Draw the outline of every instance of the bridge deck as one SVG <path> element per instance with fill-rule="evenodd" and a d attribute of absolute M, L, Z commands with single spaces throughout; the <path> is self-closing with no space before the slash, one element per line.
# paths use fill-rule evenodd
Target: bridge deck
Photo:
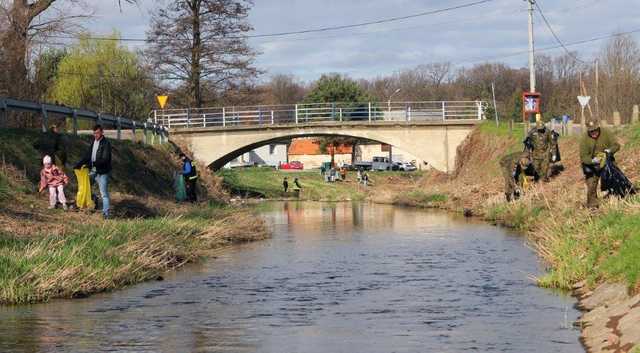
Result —
<path fill-rule="evenodd" d="M 295 123 L 264 125 L 228 125 L 224 127 L 220 126 L 202 127 L 190 127 L 170 128 L 171 134 L 189 134 L 218 132 L 249 131 L 293 130 L 298 130 L 308 128 L 365 128 L 370 127 L 374 128 L 379 127 L 404 127 L 402 128 L 417 126 L 465 126 L 476 125 L 482 122 L 482 120 L 472 119 L 463 119 L 459 120 L 433 121 L 374 121 L 370 122 L 352 121 L 346 121 L 342 122 L 336 121 L 328 121 L 304 123 Z"/>

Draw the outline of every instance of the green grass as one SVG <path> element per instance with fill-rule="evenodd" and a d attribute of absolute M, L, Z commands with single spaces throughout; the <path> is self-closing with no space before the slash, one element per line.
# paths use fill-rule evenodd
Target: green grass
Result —
<path fill-rule="evenodd" d="M 213 249 L 228 243 L 263 238 L 267 235 L 257 218 L 226 208 L 205 207 L 197 211 L 178 218 L 160 218 L 143 220 L 109 221 L 100 226 L 79 225 L 72 233 L 61 236 L 50 236 L 42 235 L 27 239 L 20 239 L 0 234 L 0 304 L 20 304 L 43 301 L 59 297 L 71 297 L 110 290 L 158 277 L 161 273 L 196 259 L 208 249 Z"/>
<path fill-rule="evenodd" d="M 551 287 L 570 288 L 572 284 L 585 279 L 592 284 L 608 281 L 626 282 L 632 288 L 640 282 L 640 218 L 638 213 L 626 214 L 620 210 L 612 210 L 601 216 L 579 222 L 568 222 L 559 229 L 554 230 L 555 235 L 547 246 L 555 260 L 549 274 L 541 279 L 541 285 Z"/>
<path fill-rule="evenodd" d="M 436 208 L 443 204 L 447 202 L 448 196 L 443 194 L 431 193 L 426 193 L 421 190 L 414 190 L 409 192 L 401 194 L 396 196 L 393 202 L 395 205 L 412 207 L 429 208 Z"/>
<path fill-rule="evenodd" d="M 366 195 L 366 190 L 355 182 L 355 174 L 351 173 L 348 175 L 347 182 L 326 183 L 318 171 L 279 171 L 269 168 L 247 168 L 243 169 L 224 170 L 218 173 L 224 180 L 225 186 L 233 192 L 245 196 L 262 196 L 268 198 L 294 197 L 294 180 L 297 176 L 302 187 L 301 199 L 318 201 L 319 200 L 333 201 L 354 200 L 363 200 Z M 284 177 L 288 177 L 289 185 L 289 193 L 285 195 L 282 184 Z"/>
<path fill-rule="evenodd" d="M 635 124 L 626 127 L 622 130 L 622 134 L 620 134 L 628 139 L 628 140 L 626 144 L 625 145 L 626 148 L 631 147 L 636 147 L 640 146 L 640 124 Z"/>
<path fill-rule="evenodd" d="M 509 128 L 509 122 L 501 122 L 497 127 L 495 121 L 486 121 L 479 125 L 479 130 L 484 133 L 499 136 L 514 136 L 520 138 L 524 136 L 524 125 L 521 123 L 514 123 L 513 130 L 512 132 Z"/>
<path fill-rule="evenodd" d="M 509 204 L 505 203 L 497 204 L 488 209 L 486 214 L 485 219 L 491 222 L 523 231 L 529 229 L 538 219 L 543 213 L 544 209 L 543 207 L 522 203 L 513 203 Z"/>

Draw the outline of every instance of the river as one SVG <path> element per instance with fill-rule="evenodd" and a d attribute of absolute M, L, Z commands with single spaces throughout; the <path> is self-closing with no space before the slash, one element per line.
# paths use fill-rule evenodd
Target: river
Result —
<path fill-rule="evenodd" d="M 410 352 L 585 352 L 578 341 L 579 332 L 570 326 L 579 314 L 573 307 L 574 298 L 536 287 L 529 276 L 542 273 L 541 265 L 522 237 L 500 228 L 439 212 L 415 210 L 363 203 L 269 203 L 261 206 L 261 213 L 273 228 L 274 236 L 269 240 L 225 249 L 209 260 L 166 276 L 164 281 L 147 283 L 81 300 L 61 300 L 39 305 L 0 308 L 0 352 L 167 352 L 371 353 Z"/>

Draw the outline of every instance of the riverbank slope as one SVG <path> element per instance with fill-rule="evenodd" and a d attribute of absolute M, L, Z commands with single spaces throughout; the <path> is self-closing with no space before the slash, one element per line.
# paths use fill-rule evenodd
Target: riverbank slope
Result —
<path fill-rule="evenodd" d="M 37 193 L 41 161 L 41 154 L 38 147 L 43 137 L 38 131 L 0 129 L 0 304 L 15 304 L 45 301 L 54 298 L 80 297 L 151 279 L 159 279 L 164 272 L 197 260 L 212 250 L 234 243 L 263 239 L 268 236 L 264 223 L 245 209 L 232 209 L 227 206 L 228 196 L 222 191 L 220 179 L 207 172 L 205 168 L 200 168 L 199 196 L 202 202 L 196 205 L 176 204 L 173 200 L 173 173 L 180 167 L 173 145 L 152 146 L 126 141 L 113 141 L 113 170 L 110 186 L 112 199 L 113 219 L 104 222 L 98 212 L 47 210 L 47 195 Z M 65 171 L 72 181 L 65 191 L 68 201 L 74 198 L 77 185 L 70 166 L 89 148 L 90 137 L 75 137 L 66 135 L 68 162 Z"/>
<path fill-rule="evenodd" d="M 489 122 L 476 129 L 459 150 L 456 174 L 450 175 L 434 172 L 425 175 L 416 187 L 380 198 L 376 201 L 412 206 L 441 208 L 475 215 L 496 223 L 516 228 L 527 233 L 529 241 L 548 265 L 548 273 L 537 281 L 542 286 L 576 291 L 583 309 L 589 310 L 582 319 L 584 344 L 590 352 L 630 352 L 640 347 L 640 257 L 640 198 L 632 197 L 626 200 L 606 199 L 599 210 L 593 211 L 584 208 L 586 193 L 578 155 L 578 136 L 560 138 L 563 170 L 559 170 L 549 183 L 532 186 L 521 200 L 511 203 L 504 201 L 504 183 L 498 162 L 501 156 L 513 151 L 521 150 L 522 130 L 510 133 L 505 126 L 498 128 Z M 638 181 L 640 174 L 640 126 L 629 126 L 617 131 L 623 147 L 617 158 L 619 165 L 631 180 Z"/>

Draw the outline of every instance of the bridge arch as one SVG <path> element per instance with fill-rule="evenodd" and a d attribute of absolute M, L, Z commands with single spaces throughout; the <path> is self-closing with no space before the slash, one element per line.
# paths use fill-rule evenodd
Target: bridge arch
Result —
<path fill-rule="evenodd" d="M 306 126 L 296 125 L 284 126 L 207 128 L 183 129 L 172 131 L 172 138 L 181 140 L 188 145 L 194 154 L 194 158 L 216 170 L 240 155 L 259 147 L 278 141 L 294 138 L 322 136 L 345 136 L 374 141 L 390 145 L 414 155 L 419 163 L 427 162 L 430 166 L 441 171 L 450 172 L 454 169 L 457 148 L 466 138 L 477 122 L 435 123 L 431 122 L 401 123 L 378 122 L 370 124 L 337 124 L 333 123 L 313 124 Z"/>

